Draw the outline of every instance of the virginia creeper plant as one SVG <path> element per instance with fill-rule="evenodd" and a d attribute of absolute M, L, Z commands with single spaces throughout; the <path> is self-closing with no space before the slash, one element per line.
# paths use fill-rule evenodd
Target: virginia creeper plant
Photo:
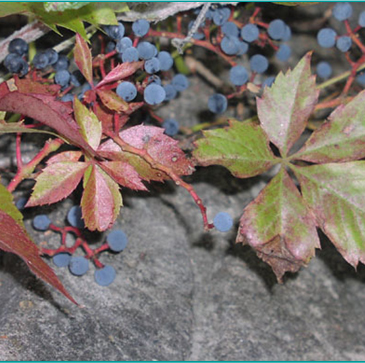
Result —
<path fill-rule="evenodd" d="M 100 32 L 101 52 L 93 56 L 85 29 L 79 30 L 80 23 L 93 13 L 93 25 L 104 24 L 103 16 L 109 12 L 104 7 L 85 4 L 70 29 L 77 31 L 72 57 L 87 86 L 81 97 L 74 93 L 72 84 L 60 85 L 52 68 L 31 66 L 29 72 L 15 74 L 0 84 L 0 111 L 5 114 L 0 124 L 0 133 L 16 133 L 17 172 L 7 186 L 0 185 L 0 249 L 18 254 L 36 275 L 56 288 L 75 303 L 51 269 L 40 256 L 54 256 L 60 253 L 73 254 L 80 246 L 97 268 L 104 268 L 97 255 L 109 248 L 107 244 L 91 250 L 79 227 L 60 227 L 50 224 L 48 228 L 62 235 L 59 249 L 38 248 L 26 232 L 21 212 L 14 206 L 12 194 L 24 179 L 35 179 L 31 196 L 26 204 L 27 208 L 57 203 L 69 196 L 82 184 L 81 209 L 83 224 L 91 231 L 107 231 L 111 229 L 123 205 L 121 189 L 148 190 L 148 182 L 171 180 L 189 192 L 202 216 L 203 228 L 207 231 L 215 226 L 208 221 L 205 205 L 191 185 L 182 178 L 192 174 L 197 166 L 222 165 L 238 178 L 251 178 L 273 169 L 276 173 L 257 197 L 242 210 L 236 242 L 250 245 L 262 259 L 272 267 L 280 282 L 287 271 L 294 272 L 307 265 L 321 244 L 316 229 L 321 229 L 350 264 L 356 267 L 359 262 L 365 263 L 365 185 L 363 181 L 365 177 L 365 130 L 363 118 L 365 111 L 365 91 L 354 94 L 354 79 L 365 63 L 365 47 L 358 38 L 359 27 L 352 29 L 345 18 L 346 35 L 362 54 L 355 61 L 346 53 L 351 70 L 318 86 L 311 68 L 312 52 L 307 53 L 293 69 L 277 75 L 273 84 L 257 81 L 267 68 L 264 57 L 251 57 L 251 73 L 239 67 L 239 59 L 250 42 L 261 48 L 268 47 L 279 54 L 283 48 L 280 39 L 272 28 L 272 24 L 264 21 L 261 8 L 251 8 L 249 17 L 232 7 L 218 16 L 210 14 L 194 36 L 189 38 L 185 49 L 195 46 L 214 53 L 226 64 L 233 68 L 230 93 L 214 95 L 208 106 L 213 112 L 224 113 L 228 100 L 256 96 L 257 116 L 245 121 L 230 119 L 224 128 L 209 129 L 223 122 L 200 125 L 184 131 L 185 137 L 206 128 L 195 143 L 192 157 L 188 157 L 177 141 L 161 125 L 164 120 L 157 116 L 147 90 L 157 79 L 152 80 L 147 67 L 148 57 L 120 62 L 115 49 L 108 49 L 104 35 Z M 182 16 L 176 16 L 176 27 L 167 31 L 148 28 L 146 34 L 132 36 L 129 40 L 135 49 L 147 39 L 177 39 L 182 45 L 186 35 Z M 23 163 L 20 146 L 23 133 L 47 133 L 50 137 L 38 154 L 27 164 Z M 146 110 L 156 122 L 156 126 L 140 124 L 131 126 L 128 121 L 138 109 Z M 248 40 L 250 34 L 240 33 L 244 41 L 234 42 L 226 32 L 240 30 L 248 25 L 258 32 L 256 39 Z M 341 93 L 333 93 L 321 100 L 320 91 L 342 80 L 346 81 Z M 120 96 L 117 87 L 128 82 L 139 97 L 130 100 Z M 311 118 L 321 109 L 334 109 L 326 121 L 312 126 Z M 198 62 L 194 66 L 214 84 L 223 88 L 224 84 Z M 48 20 L 54 15 L 47 15 L 58 3 L 48 3 L 46 9 L 38 12 L 39 18 Z M 182 72 L 186 66 L 176 50 L 174 54 L 176 67 Z M 66 247 L 66 233 L 73 233 L 77 239 L 73 247 Z M 310 137 L 294 150 L 306 129 L 314 130 Z M 66 9 L 61 20 L 70 21 L 71 9 Z M 29 5 L 23 12 L 34 12 L 38 5 Z M 10 5 L 2 10 L 4 14 L 16 11 Z M 13 113 L 20 115 L 16 122 L 11 118 Z M 226 21 L 234 25 L 223 28 Z M 66 94 L 72 98 L 65 101 Z"/>

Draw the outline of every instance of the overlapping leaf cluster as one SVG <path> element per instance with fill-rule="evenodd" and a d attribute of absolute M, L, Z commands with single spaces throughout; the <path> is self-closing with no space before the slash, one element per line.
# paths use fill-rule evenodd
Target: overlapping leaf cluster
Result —
<path fill-rule="evenodd" d="M 316 104 L 319 95 L 315 85 L 315 79 L 310 70 L 310 54 L 306 54 L 294 70 L 278 76 L 273 86 L 265 89 L 262 98 L 257 99 L 257 110 L 260 123 L 231 121 L 228 128 L 203 132 L 206 137 L 198 141 L 194 155 L 201 165 L 221 165 L 229 169 L 233 175 L 239 178 L 245 178 L 258 175 L 279 163 L 280 169 L 270 182 L 252 202 L 246 207 L 240 220 L 237 242 L 253 246 L 260 258 L 269 263 L 280 281 L 286 271 L 295 272 L 315 255 L 315 249 L 321 247 L 316 228 L 322 229 L 346 260 L 355 267 L 360 262 L 365 263 L 365 161 L 359 159 L 365 158 L 365 91 L 361 92 L 349 104 L 339 106 L 322 126 L 314 132 L 297 153 L 290 152 L 293 145 L 299 139 Z M 280 152 L 280 156 L 275 156 L 269 144 L 274 144 Z"/>

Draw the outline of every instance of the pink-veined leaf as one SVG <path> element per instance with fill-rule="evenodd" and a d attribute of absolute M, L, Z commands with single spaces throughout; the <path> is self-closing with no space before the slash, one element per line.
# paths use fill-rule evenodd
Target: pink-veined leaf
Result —
<path fill-rule="evenodd" d="M 320 244 L 316 228 L 316 224 L 315 220 L 303 201 L 300 193 L 283 167 L 279 172 L 261 192 L 257 198 L 246 207 L 240 221 L 240 225 L 237 240 L 238 243 L 248 244 L 255 249 L 258 256 L 270 265 L 273 269 L 279 281 L 281 281 L 282 277 L 286 271 L 295 272 L 301 267 L 306 265 L 315 253 L 315 248 L 320 248 Z"/>
<path fill-rule="evenodd" d="M 194 171 L 194 167 L 191 161 L 187 159 L 185 154 L 179 147 L 177 141 L 164 134 L 164 129 L 158 127 L 139 125 L 130 128 L 119 133 L 119 135 L 123 141 L 136 148 L 146 150 L 151 157 L 159 163 L 170 168 L 176 175 L 189 175 Z M 151 168 L 148 163 L 138 156 L 121 151 L 120 147 L 112 140 L 108 140 L 99 147 L 98 152 L 103 156 L 115 160 L 125 161 L 131 164 L 137 171 L 143 180 L 158 180 L 169 179 L 169 177 L 159 170 Z"/>
<path fill-rule="evenodd" d="M 91 165 L 85 173 L 84 180 L 84 190 L 81 201 L 81 205 L 83 218 L 88 229 L 93 230 L 104 231 L 112 226 L 119 213 L 120 208 L 122 205 L 122 198 L 119 189 L 118 184 L 111 179 L 105 172 L 95 165 Z"/>
<path fill-rule="evenodd" d="M 23 222 L 23 216 L 13 203 L 13 199 L 12 195 L 4 186 L 0 184 L 0 249 L 17 255 L 24 260 L 30 269 L 35 275 L 51 285 L 58 290 L 74 303 L 77 304 L 76 302 L 66 290 L 58 278 L 47 264 L 40 258 L 40 251 L 26 232 Z"/>
<path fill-rule="evenodd" d="M 262 98 L 257 98 L 257 111 L 260 122 L 271 142 L 275 144 L 279 149 L 283 157 L 287 156 L 288 152 L 301 135 L 305 128 L 309 117 L 313 110 L 317 101 L 319 92 L 316 88 L 315 81 L 315 77 L 311 75 L 310 65 L 311 53 L 307 53 L 294 69 L 288 71 L 285 75 L 281 73 L 277 76 L 273 85 L 265 88 Z"/>
<path fill-rule="evenodd" d="M 123 63 L 117 66 L 110 72 L 97 84 L 96 88 L 99 88 L 104 85 L 108 83 L 118 81 L 122 79 L 126 78 L 132 75 L 136 72 L 136 70 L 140 69 L 144 63 L 143 61 L 139 61 L 137 62 L 129 62 Z"/>
<path fill-rule="evenodd" d="M 102 126 L 96 115 L 79 101 L 77 97 L 75 97 L 74 102 L 74 109 L 76 121 L 80 128 L 80 131 L 86 142 L 95 150 L 99 146 L 102 134 Z"/>
<path fill-rule="evenodd" d="M 74 52 L 74 56 L 75 62 L 78 67 L 85 78 L 91 86 L 93 86 L 92 63 L 92 57 L 91 52 L 86 42 L 80 35 L 81 34 L 76 34 L 76 42 Z"/>
<path fill-rule="evenodd" d="M 0 84 L 0 111 L 5 111 L 17 113 L 30 117 L 52 128 L 75 145 L 87 151 L 92 155 L 96 154 L 89 144 L 85 141 L 80 133 L 79 127 L 71 115 L 73 109 L 61 101 L 55 100 L 54 96 L 46 94 L 39 94 L 27 93 L 26 90 L 19 91 L 18 84 L 22 84 L 22 80 L 15 80 L 13 79 Z"/>
<path fill-rule="evenodd" d="M 116 182 L 120 185 L 128 188 L 134 190 L 148 190 L 142 182 L 140 177 L 136 170 L 129 163 L 120 161 L 106 161 L 100 163 L 100 167 Z"/>
<path fill-rule="evenodd" d="M 73 162 L 77 162 L 81 157 L 83 155 L 82 152 L 78 151 L 66 151 L 57 154 L 53 156 L 47 160 L 47 165 L 49 165 L 55 163 L 64 162 L 68 162 L 72 161 Z"/>
<path fill-rule="evenodd" d="M 293 158 L 307 161 L 315 163 L 322 163 L 341 162 L 365 158 L 365 124 L 364 119 L 365 91 L 363 91 L 350 102 L 346 105 L 341 105 L 334 110 L 330 116 L 328 121 L 324 123 L 316 130 L 312 134 L 303 147 Z"/>
<path fill-rule="evenodd" d="M 37 177 L 35 186 L 34 186 L 32 195 L 26 205 L 28 207 L 55 203 L 65 198 L 73 192 L 81 180 L 85 171 L 89 163 L 69 161 L 64 161 L 62 162 L 57 162 L 49 164 Z"/>

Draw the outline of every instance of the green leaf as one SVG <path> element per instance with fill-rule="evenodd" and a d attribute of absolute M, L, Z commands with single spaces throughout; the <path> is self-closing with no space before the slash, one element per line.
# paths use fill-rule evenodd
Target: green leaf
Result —
<path fill-rule="evenodd" d="M 269 138 L 279 149 L 283 157 L 286 157 L 289 150 L 298 139 L 306 127 L 307 121 L 314 108 L 317 101 L 319 92 L 315 87 L 315 77 L 311 75 L 310 64 L 311 53 L 308 53 L 298 64 L 293 71 L 288 71 L 285 75 L 281 73 L 277 76 L 273 86 L 265 88 L 262 98 L 257 100 L 258 117 L 262 126 Z"/>
<path fill-rule="evenodd" d="M 119 189 L 118 184 L 111 179 L 106 173 L 97 166 L 94 165 L 89 167 L 84 177 L 84 190 L 81 201 L 82 212 L 83 218 L 88 229 L 93 230 L 104 231 L 112 226 L 119 213 L 122 203 L 122 198 Z"/>
<path fill-rule="evenodd" d="M 13 197 L 11 193 L 1 184 L 0 185 L 0 210 L 1 210 L 6 213 L 12 218 L 16 221 L 15 222 L 23 228 L 25 228 L 23 222 L 23 216 L 16 206 L 13 203 Z"/>
<path fill-rule="evenodd" d="M 200 165 L 206 166 L 211 165 L 220 165 L 229 169 L 234 176 L 241 178 L 251 177 L 259 174 L 267 170 L 278 161 L 270 150 L 267 137 L 260 126 L 251 121 L 247 122 L 230 121 L 230 126 L 226 128 L 213 130 L 204 132 L 205 138 L 201 139 L 196 142 L 196 150 L 194 150 L 193 155 L 198 161 Z"/>
<path fill-rule="evenodd" d="M 14 14 L 19 14 L 24 13 L 29 11 L 29 4 L 25 2 L 3 2 L 1 3 L 0 12 L 0 17 L 3 17 Z"/>
<path fill-rule="evenodd" d="M 365 91 L 363 91 L 350 102 L 346 105 L 339 106 L 329 117 L 329 121 L 322 124 L 321 127 L 314 131 L 303 147 L 293 158 L 304 160 L 315 163 L 320 163 L 341 162 L 365 158 L 365 124 L 364 120 L 365 104 Z"/>
<path fill-rule="evenodd" d="M 296 176 L 299 180 L 303 197 L 315 216 L 318 225 L 328 237 L 347 261 L 355 267 L 359 261 L 365 264 L 365 161 L 354 161 L 345 163 L 332 163 L 321 165 L 316 165 L 305 167 L 293 167 Z"/>
<path fill-rule="evenodd" d="M 75 190 L 89 164 L 83 162 L 67 161 L 61 162 L 54 162 L 48 165 L 37 177 L 35 186 L 34 186 L 32 195 L 26 205 L 28 207 L 55 203 L 67 197 Z"/>
<path fill-rule="evenodd" d="M 79 101 L 77 97 L 75 97 L 74 102 L 74 109 L 76 121 L 79 126 L 80 126 L 81 130 L 81 134 L 84 138 L 87 143 L 95 150 L 99 146 L 101 138 L 102 132 L 102 126 L 96 115 Z"/>
<path fill-rule="evenodd" d="M 88 2 L 44 2 L 44 7 L 47 12 L 54 11 L 63 12 L 61 11 L 72 9 L 78 9 L 90 3 Z"/>
<path fill-rule="evenodd" d="M 255 249 L 259 257 L 272 266 L 279 282 L 286 271 L 295 272 L 301 267 L 306 265 L 315 253 L 315 248 L 319 248 L 320 244 L 316 229 L 315 220 L 303 202 L 300 193 L 283 167 L 279 172 L 263 190 L 256 199 L 246 207 L 240 221 L 239 232 L 237 238 L 238 243 L 248 244 Z"/>
<path fill-rule="evenodd" d="M 74 56 L 75 62 L 81 72 L 89 84 L 93 86 L 92 61 L 92 57 L 91 52 L 85 40 L 78 34 L 76 34 L 76 42 L 74 52 Z"/>

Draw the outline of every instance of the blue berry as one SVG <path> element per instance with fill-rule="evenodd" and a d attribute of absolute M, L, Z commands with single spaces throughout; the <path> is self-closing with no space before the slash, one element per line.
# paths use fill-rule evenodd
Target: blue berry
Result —
<path fill-rule="evenodd" d="M 210 97 L 208 101 L 208 107 L 211 112 L 219 114 L 225 112 L 227 108 L 227 103 L 228 105 L 227 98 L 222 94 L 215 94 L 211 96 Z"/>
<path fill-rule="evenodd" d="M 161 85 L 162 83 L 161 78 L 158 76 L 154 74 L 148 77 L 148 84 L 153 83 L 157 83 L 155 84 Z"/>
<path fill-rule="evenodd" d="M 220 26 L 224 25 L 228 20 L 230 16 L 231 12 L 229 8 L 223 7 L 221 8 L 215 9 L 213 13 L 213 21 L 215 25 Z"/>
<path fill-rule="evenodd" d="M 85 228 L 84 222 L 82 218 L 82 211 L 80 206 L 73 206 L 69 211 L 67 215 L 67 220 L 70 225 L 76 228 L 82 229 Z"/>
<path fill-rule="evenodd" d="M 69 59 L 64 55 L 59 55 L 57 62 L 53 65 L 53 68 L 57 71 L 63 70 L 67 70 L 69 66 Z"/>
<path fill-rule="evenodd" d="M 162 126 L 165 130 L 164 133 L 169 136 L 174 136 L 178 133 L 179 129 L 179 124 L 177 120 L 173 119 L 165 119 L 163 123 L 162 122 Z"/>
<path fill-rule="evenodd" d="M 239 39 L 236 37 L 229 36 L 225 36 L 222 40 L 220 45 L 223 52 L 228 55 L 235 55 L 238 53 L 240 45 Z"/>
<path fill-rule="evenodd" d="M 115 40 L 123 38 L 125 32 L 125 28 L 123 24 L 119 22 L 118 25 L 113 25 L 105 26 L 104 29 L 108 36 L 113 39 Z"/>
<path fill-rule="evenodd" d="M 164 88 L 166 94 L 165 101 L 169 101 L 175 98 L 176 98 L 177 94 L 176 88 L 169 84 L 162 87 Z"/>
<path fill-rule="evenodd" d="M 105 49 L 105 53 L 107 54 L 115 50 L 116 46 L 116 45 L 113 41 L 109 41 L 106 46 Z"/>
<path fill-rule="evenodd" d="M 59 56 L 57 52 L 53 49 L 52 48 L 45 50 L 45 52 L 44 52 L 48 58 L 48 64 L 51 65 L 55 64 L 58 60 Z"/>
<path fill-rule="evenodd" d="M 238 37 L 239 33 L 239 30 L 236 24 L 232 22 L 226 22 L 222 27 L 221 29 L 223 34 L 229 36 L 231 36 Z"/>
<path fill-rule="evenodd" d="M 276 19 L 272 21 L 271 21 L 267 30 L 270 37 L 275 40 L 281 40 L 284 38 L 287 31 L 285 22 L 280 19 Z"/>
<path fill-rule="evenodd" d="M 365 86 L 365 72 L 363 73 L 359 73 L 361 74 L 357 75 L 356 80 L 360 85 Z"/>
<path fill-rule="evenodd" d="M 286 44 L 281 44 L 276 54 L 276 58 L 281 61 L 284 62 L 285 62 L 290 58 L 291 54 L 291 48 Z"/>
<path fill-rule="evenodd" d="M 351 47 L 352 43 L 352 39 L 348 36 L 342 36 L 338 38 L 337 37 L 336 43 L 336 47 L 342 52 L 347 52 Z"/>
<path fill-rule="evenodd" d="M 319 45 L 324 48 L 330 48 L 334 46 L 336 42 L 337 33 L 332 29 L 330 28 L 324 28 L 320 30 L 317 35 L 317 40 Z"/>
<path fill-rule="evenodd" d="M 8 71 L 12 73 L 18 73 L 22 76 L 28 73 L 28 64 L 22 57 L 15 53 L 9 53 L 6 57 L 4 61 L 4 64 Z"/>
<path fill-rule="evenodd" d="M 123 38 L 118 40 L 115 46 L 115 48 L 118 53 L 122 53 L 128 48 L 132 47 L 133 45 L 132 40 L 128 37 L 123 37 Z"/>
<path fill-rule="evenodd" d="M 130 48 L 125 49 L 121 56 L 122 60 L 123 63 L 128 62 L 133 62 L 138 61 L 139 57 L 139 54 L 137 48 L 133 47 L 128 47 Z"/>
<path fill-rule="evenodd" d="M 20 55 L 18 56 L 22 56 L 25 55 L 28 51 L 28 45 L 23 39 L 19 38 L 15 38 L 9 43 L 8 48 L 9 53 L 14 53 Z"/>
<path fill-rule="evenodd" d="M 239 41 L 238 44 L 238 51 L 236 55 L 240 56 L 241 55 L 246 54 L 249 48 L 249 47 L 248 43 L 247 43 L 243 41 Z"/>
<path fill-rule="evenodd" d="M 258 54 L 257 54 L 250 58 L 250 66 L 252 71 L 258 73 L 264 73 L 268 68 L 269 63 L 268 62 L 267 58 L 262 55 Z"/>
<path fill-rule="evenodd" d="M 95 271 L 94 276 L 95 281 L 98 285 L 103 286 L 108 286 L 114 281 L 116 276 L 116 272 L 114 268 L 111 266 L 106 266 L 102 268 Z"/>
<path fill-rule="evenodd" d="M 73 102 L 74 96 L 72 94 L 68 93 L 66 94 L 63 96 L 62 96 L 60 100 L 63 102 Z"/>
<path fill-rule="evenodd" d="M 120 252 L 124 250 L 128 243 L 128 239 L 126 235 L 123 231 L 119 229 L 120 230 L 114 230 L 108 234 L 107 239 L 106 239 L 108 244 L 110 248 L 113 252 Z"/>
<path fill-rule="evenodd" d="M 361 27 L 365 27 L 365 11 L 362 11 L 359 16 L 358 21 L 358 23 Z"/>
<path fill-rule="evenodd" d="M 337 2 L 333 9 L 332 14 L 337 20 L 342 21 L 349 19 L 352 15 L 353 11 L 351 4 L 348 2 Z"/>
<path fill-rule="evenodd" d="M 71 74 L 70 82 L 76 87 L 80 87 L 81 85 L 85 80 L 82 74 L 78 69 Z"/>
<path fill-rule="evenodd" d="M 70 261 L 69 262 L 69 269 L 72 274 L 77 276 L 81 276 L 85 274 L 89 269 L 89 261 L 84 257 L 71 257 Z"/>
<path fill-rule="evenodd" d="M 127 81 L 124 81 L 117 86 L 116 91 L 117 95 L 123 99 L 124 100 L 128 102 L 132 101 L 137 95 L 137 90 L 136 86 L 132 83 Z"/>
<path fill-rule="evenodd" d="M 18 199 L 15 204 L 16 206 L 19 210 L 23 210 L 28 200 L 28 198 L 24 197 L 22 197 Z"/>
<path fill-rule="evenodd" d="M 62 252 L 53 256 L 53 263 L 58 267 L 64 267 L 68 266 L 71 259 L 71 255 L 68 253 Z"/>
<path fill-rule="evenodd" d="M 166 51 L 162 51 L 158 53 L 157 58 L 159 58 L 161 71 L 166 71 L 170 70 L 173 65 L 173 59 L 171 55 L 167 52 Z"/>
<path fill-rule="evenodd" d="M 153 58 L 146 60 L 144 66 L 146 72 L 150 74 L 157 73 L 159 70 L 160 72 L 160 62 L 157 57 L 153 57 Z"/>
<path fill-rule="evenodd" d="M 56 72 L 55 77 L 54 79 L 56 84 L 58 84 L 63 87 L 68 85 L 70 81 L 71 77 L 71 74 L 66 70 L 61 70 Z"/>
<path fill-rule="evenodd" d="M 236 86 L 241 86 L 245 84 L 248 80 L 249 75 L 248 74 L 247 70 L 242 66 L 235 66 L 231 68 L 230 73 L 230 81 Z"/>
<path fill-rule="evenodd" d="M 38 215 L 34 218 L 32 223 L 34 228 L 34 229 L 42 231 L 44 231 L 48 229 L 51 223 L 51 221 L 47 215 L 41 214 L 43 215 Z"/>
<path fill-rule="evenodd" d="M 266 78 L 262 84 L 262 88 L 268 87 L 270 88 L 274 82 L 275 80 L 275 76 L 271 76 L 267 78 Z"/>
<path fill-rule="evenodd" d="M 316 70 L 316 72 L 318 76 L 324 79 L 326 79 L 330 77 L 332 73 L 332 69 L 331 65 L 328 62 L 322 61 L 317 65 Z"/>
<path fill-rule="evenodd" d="M 166 93 L 163 87 L 155 83 L 152 83 L 145 88 L 144 93 L 144 99 L 147 104 L 152 105 L 156 105 L 162 103 L 165 99 Z"/>
<path fill-rule="evenodd" d="M 171 82 L 172 86 L 179 92 L 186 90 L 189 86 L 189 82 L 186 76 L 182 74 L 178 74 L 174 76 Z"/>
<path fill-rule="evenodd" d="M 241 37 L 244 41 L 248 42 L 252 42 L 258 39 L 259 35 L 259 28 L 254 24 L 246 24 L 241 30 Z"/>
<path fill-rule="evenodd" d="M 281 40 L 284 41 L 289 41 L 291 39 L 292 33 L 290 27 L 287 25 L 286 24 L 285 31 L 284 35 Z"/>
<path fill-rule="evenodd" d="M 226 232 L 230 230 L 231 229 L 233 225 L 233 221 L 231 217 L 228 213 L 224 212 L 219 212 L 214 218 L 213 223 L 216 229 L 221 232 Z"/>
<path fill-rule="evenodd" d="M 46 53 L 44 52 L 38 52 L 34 57 L 32 62 L 33 62 L 34 67 L 37 69 L 42 69 L 46 68 L 49 64 L 49 59 Z"/>
<path fill-rule="evenodd" d="M 150 24 L 147 20 L 143 19 L 139 19 L 132 24 L 132 29 L 135 35 L 139 37 L 142 37 L 147 34 L 150 28 Z"/>
<path fill-rule="evenodd" d="M 155 54 L 157 51 L 156 47 L 152 44 L 148 42 L 141 42 L 137 45 L 137 49 L 139 54 L 140 59 L 146 60 L 150 59 L 155 56 Z"/>

